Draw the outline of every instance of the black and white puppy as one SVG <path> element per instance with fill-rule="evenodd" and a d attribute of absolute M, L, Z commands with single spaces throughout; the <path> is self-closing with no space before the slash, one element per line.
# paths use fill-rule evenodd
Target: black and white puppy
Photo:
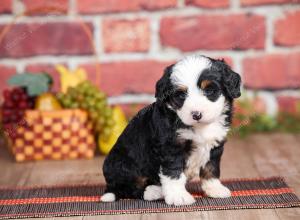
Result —
<path fill-rule="evenodd" d="M 121 198 L 140 198 L 146 200 L 153 200 L 164 199 L 168 205 L 184 205 L 193 204 L 195 200 L 185 187 L 187 181 L 195 177 L 200 177 L 202 190 L 210 197 L 221 198 L 230 196 L 230 191 L 219 181 L 220 173 L 220 161 L 227 133 L 231 123 L 233 108 L 233 99 L 240 97 L 240 87 L 241 79 L 223 60 L 216 60 L 203 56 L 198 55 L 187 57 L 178 62 L 166 68 L 163 77 L 156 83 L 156 102 L 143 109 L 133 118 L 119 138 L 104 162 L 103 171 L 107 184 L 106 192 L 100 199 L 104 202 L 111 202 Z"/>

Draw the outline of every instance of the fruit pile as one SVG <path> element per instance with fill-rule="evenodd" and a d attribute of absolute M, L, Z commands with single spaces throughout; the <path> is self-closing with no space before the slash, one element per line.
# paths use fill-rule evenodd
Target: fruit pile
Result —
<path fill-rule="evenodd" d="M 76 87 L 69 87 L 66 93 L 58 93 L 57 96 L 58 100 L 62 103 L 63 107 L 68 108 L 79 108 L 83 109 L 87 111 L 90 119 L 92 121 L 95 133 L 97 134 L 101 133 L 104 139 L 108 139 L 111 133 L 113 127 L 115 123 L 112 117 L 112 109 L 107 103 L 107 99 L 105 94 L 99 90 L 96 86 L 92 85 L 89 81 L 85 80 L 77 85 Z"/>
<path fill-rule="evenodd" d="M 3 91 L 4 101 L 1 113 L 2 123 L 5 131 L 13 138 L 13 130 L 20 126 L 26 125 L 26 121 L 23 119 L 25 111 L 29 109 L 35 109 L 41 111 L 49 111 L 65 109 L 84 109 L 88 114 L 88 119 L 92 122 L 94 134 L 99 146 L 100 152 L 107 154 L 110 150 L 128 123 L 123 112 L 120 107 L 112 107 L 108 105 L 106 95 L 95 86 L 91 82 L 87 80 L 86 73 L 83 69 L 79 69 L 71 71 L 59 64 L 56 68 L 60 75 L 61 92 L 55 93 L 51 92 L 51 88 L 53 80 L 49 75 L 44 73 L 34 74 L 29 73 L 17 74 L 9 79 L 8 83 L 15 88 Z"/>

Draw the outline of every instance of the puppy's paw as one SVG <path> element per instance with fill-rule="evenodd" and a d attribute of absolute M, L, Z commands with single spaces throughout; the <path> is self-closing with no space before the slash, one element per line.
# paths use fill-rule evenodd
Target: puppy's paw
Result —
<path fill-rule="evenodd" d="M 222 184 L 218 179 L 210 179 L 208 180 L 203 180 L 202 184 L 202 188 L 204 192 L 205 192 L 207 196 L 214 198 L 226 198 L 231 196 L 231 193 L 229 189 L 223 185 Z"/>
<path fill-rule="evenodd" d="M 195 199 L 194 198 L 190 193 L 185 190 L 180 191 L 182 192 L 169 192 L 169 193 L 165 195 L 165 202 L 169 205 L 181 206 L 182 205 L 189 205 L 195 203 Z"/>
<path fill-rule="evenodd" d="M 158 200 L 163 198 L 162 189 L 162 187 L 160 186 L 154 185 L 151 185 L 147 186 L 144 192 L 144 195 L 143 196 L 144 200 L 152 201 L 154 200 Z"/>
<path fill-rule="evenodd" d="M 116 199 L 116 197 L 114 193 L 105 193 L 105 194 L 101 196 L 100 201 L 103 202 L 114 202 Z"/>

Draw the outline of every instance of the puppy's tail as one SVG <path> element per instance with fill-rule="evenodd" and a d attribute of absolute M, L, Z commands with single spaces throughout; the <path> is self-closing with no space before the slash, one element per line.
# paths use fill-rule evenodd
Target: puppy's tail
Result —
<path fill-rule="evenodd" d="M 112 202 L 116 201 L 116 195 L 114 193 L 110 192 L 107 192 L 101 196 L 100 201 L 103 202 Z"/>

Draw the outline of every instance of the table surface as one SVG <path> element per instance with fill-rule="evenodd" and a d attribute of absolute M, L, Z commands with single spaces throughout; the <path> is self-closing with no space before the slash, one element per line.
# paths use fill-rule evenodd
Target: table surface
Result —
<path fill-rule="evenodd" d="M 231 178 L 283 176 L 287 182 L 295 191 L 298 197 L 300 197 L 300 135 L 286 134 L 279 134 L 257 134 L 249 136 L 243 139 L 231 137 L 225 146 L 225 150 L 222 158 L 221 169 L 221 178 Z M 0 143 L 0 165 L 1 169 L 0 186 L 21 186 L 44 185 L 69 184 L 98 183 L 104 182 L 104 178 L 102 172 L 103 156 L 97 156 L 91 160 L 46 161 L 19 163 L 15 163 L 4 145 L 3 140 Z M 197 219 L 241 219 L 245 220 L 262 219 L 300 219 L 300 208 L 287 208 L 283 209 L 259 209 L 210 211 L 175 213 L 160 213 L 129 215 L 66 217 L 60 218 L 56 217 L 46 219 L 101 219 L 105 220 L 116 219 L 128 220 L 139 219 L 155 219 L 159 220 L 166 219 L 186 219 L 190 220 Z"/>

